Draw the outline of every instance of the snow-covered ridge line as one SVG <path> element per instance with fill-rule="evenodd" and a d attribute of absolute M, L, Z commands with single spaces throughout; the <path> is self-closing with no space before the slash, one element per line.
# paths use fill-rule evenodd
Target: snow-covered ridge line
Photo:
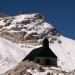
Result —
<path fill-rule="evenodd" d="M 56 36 L 57 38 L 58 34 L 56 30 L 51 24 L 47 23 L 42 15 L 38 13 L 34 13 L 36 14 L 22 14 L 9 18 L 2 18 L 0 21 L 0 36 L 5 38 L 11 41 L 16 42 L 28 42 L 26 43 L 30 42 L 28 43 L 34 42 L 35 39 L 35 43 L 37 43 L 38 45 L 39 41 L 40 40 L 42 39 L 46 36 L 49 38 L 53 36 Z M 41 43 L 41 41 L 40 42 Z"/>
<path fill-rule="evenodd" d="M 74 52 L 75 48 L 75 40 L 72 40 L 63 36 L 57 32 L 57 31 L 52 25 L 47 22 L 46 22 L 44 17 L 38 13 L 34 14 L 21 14 L 16 16 L 6 17 L 1 17 L 0 20 L 0 74 L 14 67 L 20 62 L 34 49 L 42 46 L 42 42 L 44 38 L 48 38 L 49 42 L 49 46 L 51 49 L 55 54 L 58 58 L 58 65 L 65 70 L 70 70 L 68 71 L 75 69 L 75 64 L 74 66 L 75 60 L 75 50 Z"/>

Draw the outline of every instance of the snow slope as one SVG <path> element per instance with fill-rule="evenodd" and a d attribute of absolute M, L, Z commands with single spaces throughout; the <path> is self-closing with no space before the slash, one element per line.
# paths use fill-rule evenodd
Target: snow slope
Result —
<path fill-rule="evenodd" d="M 2 38 L 0 38 L 0 74 L 5 72 L 10 69 L 14 67 L 20 62 L 21 62 L 28 53 L 29 52 L 22 49 L 17 45 L 13 43 Z M 28 49 L 26 48 L 25 48 L 26 50 Z M 30 51 L 29 48 L 28 50 Z"/>
<path fill-rule="evenodd" d="M 51 49 L 56 55 L 58 57 L 58 66 L 59 66 L 65 70 L 69 71 L 69 70 L 72 70 L 75 69 L 75 64 L 74 64 L 75 63 L 75 58 L 74 57 L 75 57 L 75 40 L 72 40 L 72 39 L 67 38 L 59 34 L 53 26 L 45 21 L 44 17 L 37 13 L 36 14 L 21 14 L 16 16 L 0 17 L 0 37 L 3 37 L 3 38 L 0 38 L 0 74 L 3 73 L 8 70 L 16 66 L 20 62 L 35 48 L 37 48 L 39 47 L 42 46 L 42 42 L 45 37 L 47 37 L 49 39 L 49 46 Z M 4 40 L 3 38 L 5 38 Z M 7 39 L 6 41 L 5 39 Z M 9 40 L 8 42 L 7 40 Z M 10 42 L 11 41 L 11 42 Z"/>
<path fill-rule="evenodd" d="M 75 61 L 75 57 L 74 59 L 75 55 L 75 49 L 74 44 L 75 46 L 75 41 L 71 39 L 67 38 L 63 36 L 60 36 L 59 39 L 60 39 L 62 43 L 60 45 L 56 40 L 55 42 L 50 44 L 49 46 L 53 52 L 57 55 L 58 59 L 58 66 L 61 66 L 64 70 L 69 71 L 75 69 L 75 63 L 74 65 Z"/>

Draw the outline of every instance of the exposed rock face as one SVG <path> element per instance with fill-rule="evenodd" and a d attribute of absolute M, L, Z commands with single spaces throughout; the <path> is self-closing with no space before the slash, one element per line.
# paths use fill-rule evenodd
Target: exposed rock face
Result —
<path fill-rule="evenodd" d="M 44 37 L 48 37 L 49 38 L 53 37 L 57 38 L 59 35 L 56 30 L 56 29 L 46 22 L 43 16 L 38 13 L 34 14 L 23 14 L 25 13 L 21 14 L 16 16 L 0 17 L 0 36 L 5 38 L 13 42 L 20 43 L 24 43 L 22 42 L 28 43 L 32 43 L 30 44 L 34 43 L 38 44 L 40 42 L 38 41 L 44 38 Z"/>
<path fill-rule="evenodd" d="M 57 68 L 53 69 L 52 68 L 48 68 L 48 71 L 46 72 L 45 73 L 46 69 L 45 69 L 41 66 L 33 62 L 28 61 L 24 61 L 20 63 L 17 65 L 18 66 L 14 68 L 3 74 L 0 75 L 34 75 L 32 74 L 36 75 L 37 74 L 36 71 L 36 69 L 38 73 L 39 71 L 39 75 L 42 73 L 42 75 L 71 75 L 71 73 L 69 73 Z M 31 70 L 31 72 L 28 71 Z M 72 75 L 74 75 L 73 73 Z"/>

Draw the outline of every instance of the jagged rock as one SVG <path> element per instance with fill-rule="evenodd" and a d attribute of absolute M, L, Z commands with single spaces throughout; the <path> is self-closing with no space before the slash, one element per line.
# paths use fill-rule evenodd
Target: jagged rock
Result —
<path fill-rule="evenodd" d="M 43 68 L 44 67 L 33 62 L 27 60 L 22 62 L 21 62 L 14 68 L 10 70 L 3 74 L 0 75 L 34 75 L 32 74 L 33 72 L 35 69 L 39 72 L 45 73 L 44 72 L 47 70 Z M 69 73 L 61 70 L 60 68 L 60 70 L 54 69 L 49 68 L 49 71 L 45 74 L 48 75 L 74 75 L 74 72 Z M 26 70 L 30 69 L 32 72 L 32 73 Z M 34 72 L 35 74 L 36 72 L 37 71 Z M 56 68 L 57 68 L 57 67 L 56 66 Z"/>
<path fill-rule="evenodd" d="M 30 23 L 30 20 L 24 20 L 26 21 L 22 21 L 21 24 L 25 24 L 26 25 Z"/>
<path fill-rule="evenodd" d="M 27 72 L 26 75 L 33 75 L 29 72 Z"/>
<path fill-rule="evenodd" d="M 31 14 L 24 14 L 23 12 L 23 15 L 18 15 L 15 17 L 16 16 L 12 17 L 14 16 L 8 17 L 2 19 L 0 20 L 4 22 L 2 24 L 4 25 L 0 25 L 0 36 L 5 38 L 13 42 L 17 43 L 21 43 L 23 40 L 23 42 L 27 42 L 28 44 L 28 40 L 29 42 L 30 40 L 33 45 L 35 43 L 38 44 L 39 39 L 42 39 L 46 36 L 50 37 L 51 36 L 56 36 L 57 38 L 58 34 L 57 36 L 57 31 L 51 26 L 47 25 L 47 24 L 44 20 L 43 22 L 44 18 L 41 14 L 38 13 L 30 15 Z M 19 22 L 20 17 L 21 19 Z"/>
<path fill-rule="evenodd" d="M 42 14 L 37 13 L 34 17 L 36 19 L 43 19 L 45 17 L 41 15 Z"/>
<path fill-rule="evenodd" d="M 47 75 L 53 75 L 53 73 L 48 72 Z"/>
<path fill-rule="evenodd" d="M 0 25 L 0 29 L 4 26 Z"/>

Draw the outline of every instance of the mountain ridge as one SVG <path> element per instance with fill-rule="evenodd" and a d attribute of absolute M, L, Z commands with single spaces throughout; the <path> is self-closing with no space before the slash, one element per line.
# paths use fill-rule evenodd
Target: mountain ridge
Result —
<path fill-rule="evenodd" d="M 16 63 L 16 65 L 22 60 L 34 49 L 42 46 L 42 42 L 45 37 L 48 38 L 49 42 L 49 46 L 54 53 L 55 53 L 58 58 L 58 66 L 59 66 L 63 69 L 67 71 L 73 70 L 75 69 L 74 65 L 75 61 L 75 50 L 74 52 L 75 48 L 74 46 L 75 44 L 75 40 L 70 39 L 65 37 L 58 32 L 57 31 L 52 25 L 47 22 L 46 22 L 44 17 L 38 13 L 34 13 L 36 14 L 20 14 L 16 16 L 0 17 L 0 38 L 2 42 L 0 42 L 1 48 L 0 50 L 0 54 L 2 57 L 2 58 L 1 62 L 7 58 L 7 60 L 9 61 L 5 62 L 5 65 L 1 65 L 1 67 L 4 67 L 4 66 L 8 67 L 7 63 L 12 60 L 8 59 L 9 57 L 14 60 L 18 62 L 11 63 L 11 66 L 12 64 L 14 68 Z M 15 57 L 15 53 L 16 53 L 18 57 L 22 56 L 21 60 L 19 60 L 10 55 L 14 55 Z M 5 70 L 4 72 L 11 69 L 11 67 L 10 67 L 6 69 Z M 24 51 L 23 55 L 21 54 L 20 54 L 21 50 L 20 50 L 21 48 L 23 52 Z M 5 55 L 2 53 L 1 52 L 5 51 Z M 2 47 L 1 46 L 4 45 L 4 48 Z M 20 55 L 19 56 L 18 53 L 19 52 Z M 4 71 L 0 72 L 0 73 L 4 73 L 2 72 Z M 8 42 L 9 46 L 7 44 Z M 6 45 L 5 43 L 6 41 Z M 12 46 L 11 44 L 12 42 Z M 14 45 L 15 43 L 15 47 Z M 7 53 L 8 51 L 8 55 Z M 4 68 L 0 68 L 2 69 Z M 3 51 L 2 50 L 3 48 Z M 14 52 L 15 51 L 17 52 Z"/>
<path fill-rule="evenodd" d="M 39 40 L 40 39 L 41 39 L 46 36 L 50 38 L 50 37 L 54 36 L 52 37 L 56 36 L 57 37 L 59 35 L 54 27 L 46 22 L 43 16 L 42 16 L 38 13 L 34 14 L 24 14 L 18 15 L 14 17 L 10 17 L 4 18 L 2 19 L 1 17 L 0 26 L 0 35 L 3 37 L 5 37 L 9 39 L 12 39 L 12 41 L 16 41 L 16 42 L 20 41 L 20 42 L 24 41 L 24 43 L 27 39 L 28 40 L 32 42 L 34 42 L 35 39 L 36 44 Z"/>

